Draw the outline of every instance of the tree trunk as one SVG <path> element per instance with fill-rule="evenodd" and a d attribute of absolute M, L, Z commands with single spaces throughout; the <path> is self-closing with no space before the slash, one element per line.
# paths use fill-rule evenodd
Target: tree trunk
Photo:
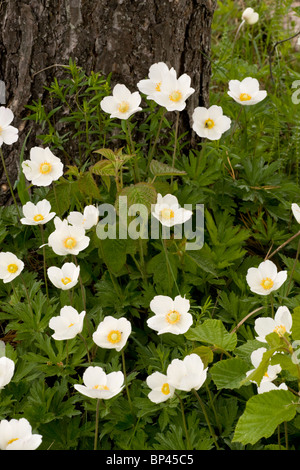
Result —
<path fill-rule="evenodd" d="M 0 36 L 0 80 L 4 80 L 6 87 L 6 104 L 15 114 L 14 125 L 19 128 L 20 136 L 18 143 L 9 147 L 4 145 L 3 149 L 10 176 L 13 182 L 17 176 L 20 150 L 26 134 L 26 121 L 21 120 L 26 114 L 25 106 L 32 100 L 42 99 L 46 96 L 44 86 L 50 84 L 54 76 L 59 79 L 63 70 L 59 65 L 67 65 L 71 57 L 87 74 L 92 71 L 101 72 L 106 75 L 112 72 L 112 84 L 123 83 L 135 92 L 139 80 L 147 77 L 149 68 L 155 62 L 162 61 L 175 68 L 178 74 L 187 73 L 191 76 L 193 88 L 197 91 L 189 98 L 186 112 L 181 114 L 187 123 L 190 118 L 192 110 L 199 105 L 207 106 L 209 97 L 211 24 L 216 4 L 216 0 L 31 0 L 5 0 L 0 3 L 0 13 L 2 26 Z M 0 182 L 0 202 L 5 203 L 9 196 L 3 173 Z M 32 145 L 38 145 L 32 136 Z"/>

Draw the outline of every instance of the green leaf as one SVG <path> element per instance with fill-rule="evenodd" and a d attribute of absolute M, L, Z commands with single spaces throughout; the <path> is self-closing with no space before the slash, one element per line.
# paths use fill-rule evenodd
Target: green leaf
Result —
<path fill-rule="evenodd" d="M 250 369 L 246 362 L 239 358 L 233 358 L 231 359 L 223 360 L 216 363 L 210 368 L 210 373 L 214 382 L 218 389 L 226 388 L 229 389 L 239 388 L 242 380 L 246 376 L 246 372 Z"/>
<path fill-rule="evenodd" d="M 292 323 L 291 334 L 293 339 L 296 340 L 300 340 L 300 306 L 299 306 L 295 308 L 294 308 L 292 316 Z"/>
<path fill-rule="evenodd" d="M 206 346 L 201 346 L 197 347 L 191 352 L 197 354 L 201 358 L 204 365 L 204 368 L 206 368 L 210 362 L 211 363 L 213 360 L 213 352 L 211 348 Z"/>
<path fill-rule="evenodd" d="M 115 170 L 113 164 L 108 160 L 101 160 L 89 168 L 90 172 L 96 175 L 105 176 L 111 176 L 115 175 Z"/>
<path fill-rule="evenodd" d="M 151 205 L 156 203 L 157 199 L 157 194 L 155 189 L 153 185 L 149 183 L 137 183 L 137 184 L 126 187 L 122 189 L 117 198 L 115 205 L 117 213 L 119 209 L 119 196 L 123 196 L 127 197 L 127 208 L 134 204 L 140 204 L 146 206 L 149 215 L 151 209 Z"/>
<path fill-rule="evenodd" d="M 150 165 L 150 169 L 151 173 L 155 176 L 169 176 L 174 175 L 172 176 L 178 175 L 178 176 L 187 174 L 186 173 L 186 172 L 182 170 L 179 170 L 168 165 L 164 163 L 154 160 L 152 160 Z"/>
<path fill-rule="evenodd" d="M 221 320 L 207 319 L 203 324 L 199 325 L 194 328 L 190 328 L 186 334 L 186 338 L 193 341 L 197 341 L 205 343 L 212 344 L 215 348 L 227 351 L 231 351 L 235 349 L 237 341 L 237 337 L 235 333 L 232 334 L 227 332 Z"/>
<path fill-rule="evenodd" d="M 274 390 L 251 397 L 248 401 L 244 413 L 239 419 L 234 433 L 233 442 L 240 442 L 245 445 L 248 444 L 255 444 L 259 439 L 270 437 L 275 431 L 278 425 L 291 420 L 295 417 L 298 404 L 298 400 L 291 392 L 284 390 Z"/>

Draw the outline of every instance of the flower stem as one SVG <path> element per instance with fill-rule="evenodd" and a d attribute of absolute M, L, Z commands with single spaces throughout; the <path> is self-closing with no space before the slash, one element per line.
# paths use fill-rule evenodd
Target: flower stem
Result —
<path fill-rule="evenodd" d="M 100 399 L 97 399 L 96 410 L 95 427 L 94 445 L 94 450 L 97 450 L 98 437 L 99 421 L 99 415 Z"/>
<path fill-rule="evenodd" d="M 161 109 L 163 110 L 162 112 L 159 124 L 157 133 L 156 134 L 155 139 L 148 157 L 146 172 L 148 172 L 150 165 L 151 162 L 153 157 L 154 151 L 156 147 L 161 130 L 162 125 L 166 110 L 163 108 Z"/>
<path fill-rule="evenodd" d="M 175 132 L 174 145 L 172 161 L 172 168 L 174 171 L 175 165 L 176 156 L 177 150 L 178 130 L 179 120 L 179 112 L 177 111 L 175 126 Z M 174 175 L 172 173 L 171 178 L 171 186 L 173 189 L 173 177 Z"/>
<path fill-rule="evenodd" d="M 205 407 L 199 395 L 195 389 L 192 389 L 193 392 L 199 403 L 205 418 L 207 424 L 211 434 L 211 436 L 214 442 L 217 449 L 218 451 L 219 449 L 219 448 L 214 431 L 212 427 L 205 409 Z"/>
<path fill-rule="evenodd" d="M 48 301 L 49 301 L 49 297 L 48 286 L 47 278 L 46 259 L 45 241 L 44 238 L 44 230 L 42 225 L 40 224 L 41 237 L 43 249 L 43 261 L 44 275 L 44 279 L 46 291 L 46 293 Z"/>
<path fill-rule="evenodd" d="M 269 255 L 266 256 L 265 259 L 266 260 L 271 258 L 272 257 L 279 251 L 283 248 L 290 242 L 296 238 L 300 235 L 300 231 L 299 231 L 291 237 L 285 242 L 281 245 Z"/>
<path fill-rule="evenodd" d="M 89 364 L 91 364 L 90 356 L 89 351 L 86 340 L 85 339 L 83 335 L 81 334 L 79 334 L 80 337 L 84 343 L 86 348 L 88 360 Z"/>
<path fill-rule="evenodd" d="M 185 416 L 184 407 L 183 402 L 180 396 L 176 393 L 175 394 L 176 396 L 179 400 L 181 409 L 183 424 L 184 429 L 186 437 L 187 446 L 187 450 L 192 450 L 192 449 L 191 445 L 188 431 Z"/>
<path fill-rule="evenodd" d="M 131 412 L 133 411 L 132 404 L 129 391 L 127 380 L 126 370 L 125 357 L 123 349 L 121 352 L 122 360 L 123 369 L 124 379 L 125 386 L 128 399 L 129 404 L 130 406 Z"/>
<path fill-rule="evenodd" d="M 10 192 L 14 202 L 18 216 L 19 219 L 21 219 L 19 208 L 14 194 L 10 180 L 6 166 L 4 156 L 1 147 L 0 148 L 0 154 L 3 168 L 6 176 L 7 182 L 9 186 Z"/>
<path fill-rule="evenodd" d="M 286 296 L 288 296 L 290 289 L 291 284 L 293 276 L 295 270 L 299 255 L 300 249 L 300 240 L 299 238 L 297 249 L 296 255 L 293 266 L 291 272 L 288 286 L 287 287 Z"/>

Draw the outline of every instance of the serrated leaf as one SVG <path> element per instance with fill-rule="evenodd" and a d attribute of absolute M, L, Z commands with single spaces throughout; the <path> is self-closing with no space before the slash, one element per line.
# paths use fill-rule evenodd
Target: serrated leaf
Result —
<path fill-rule="evenodd" d="M 207 319 L 203 324 L 199 325 L 194 328 L 190 328 L 188 332 L 185 334 L 186 338 L 193 341 L 197 341 L 205 343 L 212 344 L 215 348 L 227 351 L 231 351 L 235 349 L 237 341 L 237 337 L 235 333 L 232 334 L 227 332 L 221 320 Z"/>
<path fill-rule="evenodd" d="M 127 197 L 127 208 L 134 204 L 139 204 L 144 205 L 147 209 L 149 215 L 151 209 L 151 205 L 156 203 L 157 199 L 157 193 L 153 185 L 149 183 L 137 183 L 137 184 L 126 187 L 121 190 L 117 197 L 116 201 L 115 206 L 117 213 L 119 213 L 119 197 L 123 196 Z"/>
<path fill-rule="evenodd" d="M 98 153 L 105 157 L 107 159 L 111 161 L 115 161 L 116 160 L 116 156 L 115 151 L 114 153 L 111 149 L 105 148 L 100 148 L 102 149 L 95 150 L 94 153 Z"/>
<path fill-rule="evenodd" d="M 295 308 L 294 308 L 292 316 L 292 323 L 291 334 L 293 339 L 296 340 L 300 340 L 300 306 L 299 306 Z"/>
<path fill-rule="evenodd" d="M 248 401 L 244 413 L 239 419 L 234 433 L 233 442 L 240 442 L 245 445 L 248 444 L 254 444 L 261 439 L 270 437 L 275 431 L 278 425 L 283 422 L 287 422 L 291 420 L 295 417 L 298 404 L 298 400 L 291 392 L 284 390 L 274 390 L 251 397 Z"/>
<path fill-rule="evenodd" d="M 218 389 L 226 388 L 227 389 L 232 389 L 239 388 L 242 381 L 246 375 L 246 373 L 249 369 L 248 363 L 239 358 L 233 358 L 220 361 L 214 364 L 210 369 L 210 373 L 214 382 Z"/>
<path fill-rule="evenodd" d="M 101 160 L 89 168 L 90 172 L 96 175 L 105 176 L 111 176 L 115 175 L 115 170 L 113 164 L 108 160 Z"/>
<path fill-rule="evenodd" d="M 79 178 L 78 183 L 79 190 L 84 194 L 88 196 L 92 197 L 98 200 L 102 199 L 101 198 L 99 190 L 97 185 L 92 175 L 89 171 L 87 171 Z"/>
<path fill-rule="evenodd" d="M 168 165 L 164 163 L 154 160 L 152 160 L 150 165 L 150 169 L 151 173 L 155 176 L 174 176 L 178 175 L 178 176 L 187 174 L 186 173 L 186 172 L 182 170 L 179 170 Z"/>

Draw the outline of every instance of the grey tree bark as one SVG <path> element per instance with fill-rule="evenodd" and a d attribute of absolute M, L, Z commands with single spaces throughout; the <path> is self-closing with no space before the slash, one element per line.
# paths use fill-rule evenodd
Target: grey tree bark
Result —
<path fill-rule="evenodd" d="M 8 169 L 12 182 L 16 179 L 18 170 L 19 152 L 26 133 L 26 122 L 21 119 L 27 114 L 24 106 L 32 100 L 43 99 L 45 92 L 44 86 L 50 84 L 55 75 L 59 80 L 63 69 L 58 65 L 67 65 L 70 57 L 88 73 L 92 71 L 99 71 L 106 75 L 112 71 L 112 83 L 123 83 L 135 92 L 138 80 L 146 77 L 151 64 L 162 61 L 175 68 L 179 75 L 185 72 L 191 76 L 193 89 L 197 90 L 189 99 L 183 119 L 188 120 L 193 109 L 199 105 L 207 106 L 209 99 L 211 23 L 217 0 L 5 0 L 0 2 L 1 29 L 0 34 L 0 79 L 6 83 L 6 104 L 15 114 L 14 124 L 19 128 L 20 136 L 18 143 L 13 146 L 3 148 Z M 5 203 L 10 197 L 3 172 L 0 167 L 0 203 Z"/>

